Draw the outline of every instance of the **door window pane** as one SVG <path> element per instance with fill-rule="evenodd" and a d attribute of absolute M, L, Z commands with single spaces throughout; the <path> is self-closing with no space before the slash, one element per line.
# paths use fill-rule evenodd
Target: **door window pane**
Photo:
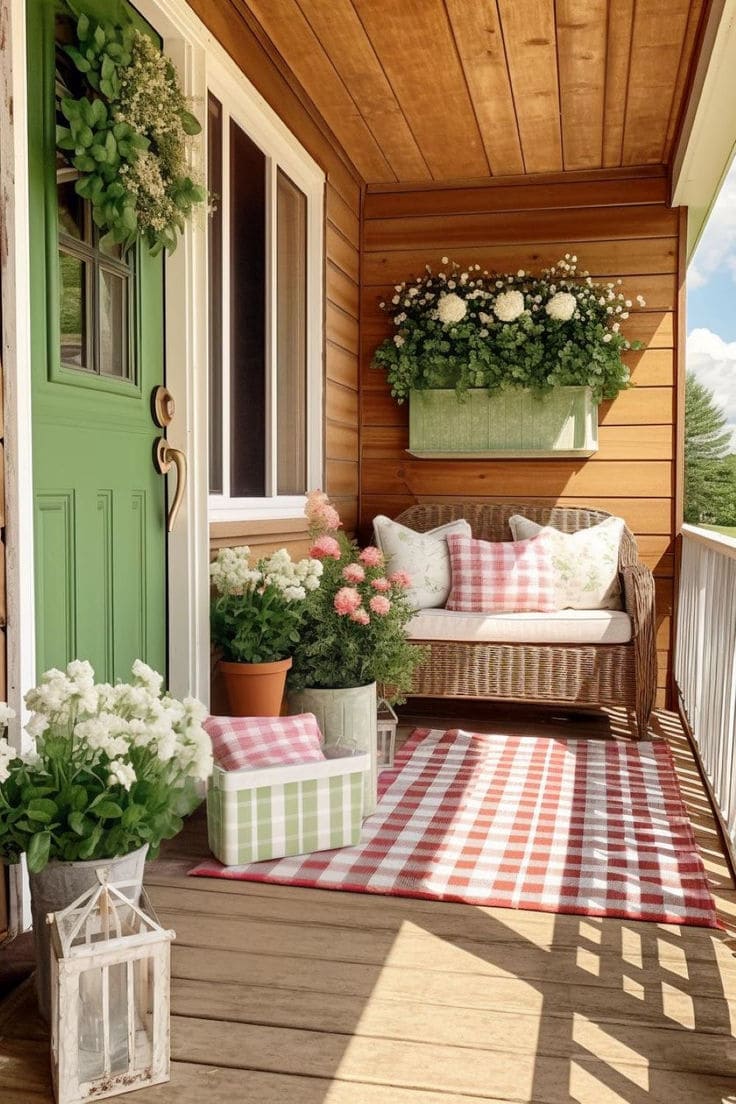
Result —
<path fill-rule="evenodd" d="M 61 362 L 66 365 L 83 369 L 88 368 L 87 343 L 87 264 L 77 257 L 59 250 L 59 305 L 61 346 L 60 350 Z"/>
<path fill-rule="evenodd" d="M 213 203 L 209 217 L 208 251 L 209 271 L 208 297 L 209 301 L 209 435 L 209 477 L 210 493 L 219 494 L 223 493 L 222 430 L 222 221 L 222 192 L 223 178 L 222 163 L 223 139 L 222 104 L 210 93 L 208 99 L 208 187 Z"/>
<path fill-rule="evenodd" d="M 231 120 L 230 127 L 230 316 L 231 361 L 230 370 L 231 497 L 263 496 L 266 492 L 266 401 L 265 328 L 266 283 L 265 252 L 265 156 L 240 127 Z"/>
<path fill-rule="evenodd" d="M 65 368 L 81 369 L 96 375 L 125 380 L 134 378 L 134 360 L 130 352 L 133 346 L 135 251 L 132 247 L 124 253 L 120 245 L 108 242 L 93 224 L 89 202 L 76 193 L 78 174 L 65 155 L 57 150 L 56 163 L 56 182 L 59 255 L 59 300 L 60 362 Z M 68 16 L 57 21 L 56 74 L 56 101 L 75 90 L 78 77 L 74 65 L 61 47 L 61 42 L 68 40 L 74 29 Z M 66 124 L 59 113 L 57 101 L 57 123 Z"/>
<path fill-rule="evenodd" d="M 85 235 L 85 202 L 75 191 L 76 172 L 70 175 L 68 170 L 61 169 L 58 174 L 59 231 L 77 240 L 82 240 Z"/>
<path fill-rule="evenodd" d="M 306 492 L 307 468 L 306 442 L 307 436 L 306 277 L 306 226 L 307 204 L 306 197 L 280 169 L 277 178 L 277 490 L 279 494 L 300 494 Z"/>
<path fill-rule="evenodd" d="M 120 275 L 102 269 L 100 273 L 99 292 L 99 372 L 103 375 L 123 378 L 127 377 L 126 354 L 127 338 L 126 279 Z"/>

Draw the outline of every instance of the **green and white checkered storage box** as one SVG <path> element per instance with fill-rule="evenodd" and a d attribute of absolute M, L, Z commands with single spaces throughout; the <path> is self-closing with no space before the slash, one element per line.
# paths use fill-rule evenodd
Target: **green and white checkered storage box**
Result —
<path fill-rule="evenodd" d="M 225 865 L 238 865 L 358 844 L 362 827 L 364 773 L 370 768 L 369 755 L 345 753 L 344 749 L 325 749 L 325 761 L 225 771 L 216 764 L 208 788 L 207 811 L 209 845 L 214 855 Z"/>

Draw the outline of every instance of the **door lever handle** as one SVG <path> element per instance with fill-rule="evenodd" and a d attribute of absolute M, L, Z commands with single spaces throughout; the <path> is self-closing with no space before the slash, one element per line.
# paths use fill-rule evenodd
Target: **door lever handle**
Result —
<path fill-rule="evenodd" d="M 161 437 L 154 442 L 153 458 L 156 471 L 161 475 L 167 475 L 174 466 L 177 476 L 177 483 L 174 495 L 168 515 L 167 524 L 168 533 L 173 531 L 183 499 L 187 480 L 187 462 L 185 453 L 181 450 L 170 446 L 165 438 Z"/>

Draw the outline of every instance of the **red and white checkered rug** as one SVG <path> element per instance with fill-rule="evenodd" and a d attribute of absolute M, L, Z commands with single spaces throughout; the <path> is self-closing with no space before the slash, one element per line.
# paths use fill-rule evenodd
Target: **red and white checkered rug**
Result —
<path fill-rule="evenodd" d="M 397 756 L 395 769 L 380 776 L 381 799 L 376 813 L 365 821 L 359 846 L 237 867 L 224 867 L 212 859 L 191 870 L 190 874 L 337 890 L 454 901 L 480 905 L 718 927 L 715 906 L 679 790 L 670 748 L 663 741 L 631 743 L 474 734 L 462 731 L 416 730 Z"/>

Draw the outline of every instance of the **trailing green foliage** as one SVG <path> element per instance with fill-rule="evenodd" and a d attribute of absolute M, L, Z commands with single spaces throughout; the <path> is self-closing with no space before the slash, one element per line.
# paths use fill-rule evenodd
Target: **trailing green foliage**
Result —
<path fill-rule="evenodd" d="M 396 332 L 374 351 L 373 366 L 386 370 L 393 397 L 401 404 L 413 389 L 455 388 L 459 398 L 472 387 L 495 392 L 510 388 L 527 388 L 542 392 L 561 386 L 590 386 L 596 402 L 611 398 L 630 385 L 629 370 L 621 356 L 627 351 L 644 347 L 638 342 L 631 343 L 622 334 L 620 323 L 628 318 L 632 303 L 611 283 L 596 285 L 586 271 L 577 272 L 577 258 L 569 255 L 536 277 L 521 270 L 515 274 L 492 274 L 475 264 L 462 271 L 456 263 L 434 275 L 428 265 L 426 275 L 397 285 L 390 301 L 379 304 L 392 317 Z"/>
<path fill-rule="evenodd" d="M 96 22 L 83 12 L 76 23 L 77 43 L 64 48 L 86 83 L 85 94 L 79 97 L 63 96 L 58 105 L 67 125 L 57 126 L 57 145 L 80 175 L 75 190 L 91 203 L 94 222 L 114 242 L 126 248 L 142 236 L 152 254 L 175 249 L 179 235 L 194 207 L 206 198 L 205 189 L 195 182 L 187 165 L 187 140 L 201 131 L 200 123 L 188 108 L 172 62 L 161 53 L 151 38 L 127 23 Z"/>

